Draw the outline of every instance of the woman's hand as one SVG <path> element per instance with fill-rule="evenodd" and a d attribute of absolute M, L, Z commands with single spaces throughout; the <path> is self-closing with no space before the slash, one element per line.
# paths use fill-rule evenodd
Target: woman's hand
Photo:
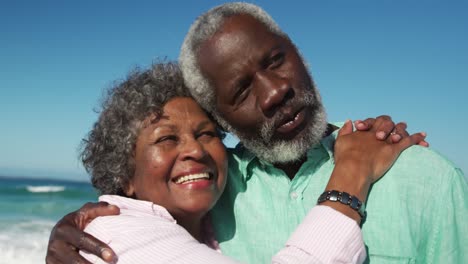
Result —
<path fill-rule="evenodd" d="M 340 166 L 345 163 L 348 169 L 352 167 L 358 170 L 369 184 L 373 183 L 381 177 L 392 165 L 402 151 L 413 145 L 417 145 L 425 141 L 426 133 L 417 133 L 409 135 L 406 130 L 406 125 L 398 129 L 396 125 L 395 128 L 399 130 L 399 134 L 394 134 L 390 133 L 385 140 L 375 140 L 373 137 L 374 132 L 379 130 L 377 121 L 372 128 L 367 131 L 353 131 L 351 121 L 347 121 L 340 130 L 334 148 L 334 158 L 336 166 Z"/>
<path fill-rule="evenodd" d="M 386 115 L 382 115 L 375 118 L 368 118 L 364 120 L 358 120 L 354 121 L 354 126 L 357 131 L 367 131 L 371 129 L 375 131 L 375 135 L 378 140 L 385 140 L 389 142 L 398 143 L 400 140 L 409 136 L 408 132 L 406 131 L 407 125 L 404 121 L 396 124 L 392 121 L 391 117 Z M 416 144 L 418 145 L 427 147 L 430 145 L 423 139 Z"/>
<path fill-rule="evenodd" d="M 65 216 L 56 224 L 51 233 L 48 246 L 46 258 L 46 264 L 73 263 L 73 264 L 82 263 L 90 263 L 79 254 L 79 250 L 84 250 L 102 258 L 105 261 L 109 263 L 115 262 L 115 253 L 104 243 L 89 235 L 83 231 L 87 224 L 97 217 L 101 216 L 118 215 L 120 211 L 118 207 L 102 202 L 97 203 L 87 203 L 77 211 L 70 213 Z"/>
<path fill-rule="evenodd" d="M 371 184 L 376 181 L 385 174 L 387 170 L 391 167 L 402 151 L 413 145 L 429 146 L 425 140 L 426 134 L 422 133 L 408 134 L 405 123 L 400 123 L 395 126 L 391 120 L 380 117 L 372 121 L 369 127 L 369 120 L 366 121 L 366 129 L 362 131 L 353 131 L 353 126 L 351 121 L 347 121 L 340 130 L 334 146 L 334 153 L 335 167 L 325 190 L 336 190 L 342 192 L 346 192 L 357 197 L 364 203 L 367 197 Z M 322 204 L 333 208 L 354 219 L 360 224 L 361 219 L 360 215 L 348 206 L 337 202 L 326 201 Z"/>

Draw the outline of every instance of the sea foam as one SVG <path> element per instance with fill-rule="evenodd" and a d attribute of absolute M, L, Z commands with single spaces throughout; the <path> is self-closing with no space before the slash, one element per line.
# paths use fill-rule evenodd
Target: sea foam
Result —
<path fill-rule="evenodd" d="M 65 190 L 65 186 L 52 186 L 54 185 L 46 186 L 31 186 L 30 185 L 26 186 L 26 188 L 29 192 L 35 193 L 39 193 L 56 192 L 60 192 Z"/>
<path fill-rule="evenodd" d="M 55 223 L 51 221 L 37 220 L 29 220 L 27 221 L 22 221 L 14 223 L 2 223 L 3 226 L 8 226 L 8 228 L 0 229 L 0 252 L 2 252 L 0 260 L 0 264 L 10 264 L 14 263 L 21 264 L 44 263 L 47 247 L 49 235 Z"/>

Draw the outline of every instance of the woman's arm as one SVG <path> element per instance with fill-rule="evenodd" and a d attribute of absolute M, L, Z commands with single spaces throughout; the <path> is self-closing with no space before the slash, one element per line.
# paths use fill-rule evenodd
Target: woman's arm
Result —
<path fill-rule="evenodd" d="M 231 258 L 225 256 L 194 239 L 184 228 L 176 224 L 174 220 L 164 208 L 157 206 L 149 208 L 146 213 L 142 210 L 145 206 L 118 196 L 103 196 L 99 198 L 122 208 L 119 216 L 98 217 L 86 227 L 85 231 L 96 238 L 109 244 L 115 251 L 118 256 L 118 263 L 124 264 L 129 263 L 135 264 L 152 263 L 172 263 L 176 264 L 189 263 L 195 264 L 210 263 L 232 264 L 237 262 Z M 321 263 L 339 260 L 345 263 L 353 263 L 365 258 L 365 250 L 361 235 L 360 229 L 353 220 L 326 206 L 316 206 L 310 212 L 289 240 L 287 245 L 273 258 L 272 263 L 280 264 L 287 263 Z M 92 263 L 106 263 L 95 255 L 82 251 L 79 253 Z"/>
<path fill-rule="evenodd" d="M 109 246 L 101 241 L 83 232 L 85 226 L 95 218 L 99 216 L 114 215 L 118 215 L 118 208 L 102 203 L 88 203 L 80 209 L 67 215 L 58 222 L 54 228 L 49 239 L 46 259 L 46 263 L 50 264 L 69 263 L 90 263 L 77 253 L 80 249 L 97 256 L 110 263 L 115 258 L 115 254 Z M 406 125 L 402 123 L 395 125 L 388 116 L 380 116 L 375 119 L 371 118 L 356 123 L 356 129 L 368 131 L 372 132 L 371 138 L 390 143 L 394 142 L 398 142 L 409 137 L 405 129 Z M 348 208 L 335 203 L 329 204 L 324 204 L 358 221 L 361 221 L 357 213 Z M 340 179 L 348 174 L 339 174 L 336 168 L 336 173 L 332 175 L 329 188 L 338 188 L 340 185 L 332 185 Z M 416 144 L 427 145 L 426 141 L 422 140 Z M 343 169 L 346 162 L 342 162 L 343 166 L 336 166 Z M 396 135 L 391 135 L 392 131 L 397 131 Z"/>
<path fill-rule="evenodd" d="M 374 135 L 375 128 L 382 126 L 382 120 L 376 120 L 374 126 L 367 131 L 357 131 L 353 132 L 351 121 L 347 121 L 338 133 L 334 149 L 334 154 L 335 166 L 326 188 L 327 191 L 335 190 L 340 192 L 344 192 L 357 197 L 364 204 L 366 200 L 371 184 L 378 180 L 392 165 L 402 151 L 413 145 L 418 145 L 427 146 L 425 139 L 426 133 L 417 133 L 410 135 L 406 132 L 406 125 L 394 128 L 400 130 L 399 134 L 400 140 L 396 143 L 393 138 L 397 135 L 390 134 L 385 140 L 375 140 Z M 326 201 L 321 204 L 331 207 L 340 212 L 353 219 L 359 224 L 361 223 L 361 216 L 349 206 L 338 202 Z"/>
<path fill-rule="evenodd" d="M 276 255 L 273 260 L 277 263 L 361 263 L 365 260 L 366 252 L 359 225 L 362 221 L 360 214 L 349 206 L 337 201 L 328 201 L 321 203 L 325 206 L 317 206 L 312 209 L 301 224 L 292 235 L 288 241 L 285 248 Z M 353 132 L 351 122 L 347 121 L 339 131 L 334 150 L 335 167 L 325 190 L 336 190 L 340 192 L 346 192 L 357 197 L 364 203 L 367 197 L 370 185 L 384 175 L 398 157 L 400 153 L 410 146 L 424 142 L 425 134 L 419 133 L 404 136 L 400 141 L 396 142 L 391 138 L 381 141 L 375 140 L 373 129 Z M 373 126 L 378 128 L 380 120 Z M 404 129 L 406 134 L 405 126 L 396 129 Z"/>

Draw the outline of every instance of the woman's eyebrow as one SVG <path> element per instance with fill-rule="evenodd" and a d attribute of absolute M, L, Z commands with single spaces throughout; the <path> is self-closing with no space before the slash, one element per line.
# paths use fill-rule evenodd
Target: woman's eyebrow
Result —
<path fill-rule="evenodd" d="M 208 126 L 212 124 L 213 124 L 213 122 L 209 120 L 206 120 L 201 122 L 197 125 L 196 130 L 200 130 L 207 127 Z"/>

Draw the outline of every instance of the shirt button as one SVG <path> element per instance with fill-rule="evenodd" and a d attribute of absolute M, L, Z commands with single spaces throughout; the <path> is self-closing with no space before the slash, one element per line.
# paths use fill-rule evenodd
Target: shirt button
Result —
<path fill-rule="evenodd" d="M 296 199 L 298 198 L 298 194 L 296 192 L 292 192 L 291 194 L 290 192 L 290 197 L 295 200 Z"/>

